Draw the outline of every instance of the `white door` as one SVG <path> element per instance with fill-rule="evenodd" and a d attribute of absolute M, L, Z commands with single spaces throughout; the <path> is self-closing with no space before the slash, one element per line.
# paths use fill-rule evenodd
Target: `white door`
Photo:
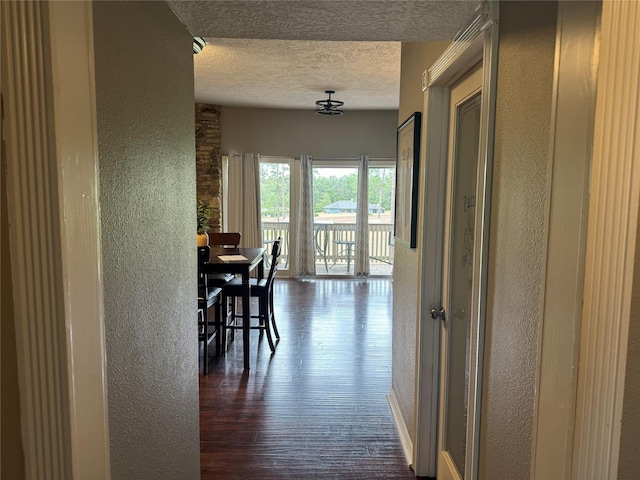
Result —
<path fill-rule="evenodd" d="M 475 477 L 477 458 L 477 444 L 474 440 L 477 429 L 475 418 L 475 393 L 480 391 L 478 380 L 476 332 L 478 323 L 478 308 L 474 298 L 481 272 L 474 268 L 478 242 L 476 228 L 480 212 L 476 212 L 476 196 L 483 193 L 477 191 L 479 142 L 481 111 L 482 68 L 480 63 L 451 87 L 450 93 L 446 208 L 443 259 L 443 309 L 431 313 L 442 320 L 439 423 L 438 430 L 438 456 L 437 479 L 471 479 Z"/>

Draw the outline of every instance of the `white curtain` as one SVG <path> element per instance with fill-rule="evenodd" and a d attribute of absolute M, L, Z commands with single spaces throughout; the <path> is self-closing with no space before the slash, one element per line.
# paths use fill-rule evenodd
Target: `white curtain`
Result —
<path fill-rule="evenodd" d="M 296 276 L 316 276 L 315 256 L 313 198 L 313 180 L 312 159 L 310 155 L 301 155 L 300 159 L 301 163 L 300 176 L 300 204 L 298 221 L 296 267 Z"/>
<path fill-rule="evenodd" d="M 363 155 L 358 157 L 358 175 L 357 198 L 357 213 L 355 235 L 355 258 L 354 273 L 356 276 L 363 277 L 369 276 L 369 237 L 368 224 L 369 202 L 368 198 L 369 156 Z"/>
<path fill-rule="evenodd" d="M 227 227 L 229 232 L 241 232 L 241 247 L 262 247 L 261 221 L 260 214 L 260 190 L 259 186 L 260 174 L 260 154 L 246 153 L 239 158 L 234 157 L 229 158 L 228 192 L 228 216 Z"/>

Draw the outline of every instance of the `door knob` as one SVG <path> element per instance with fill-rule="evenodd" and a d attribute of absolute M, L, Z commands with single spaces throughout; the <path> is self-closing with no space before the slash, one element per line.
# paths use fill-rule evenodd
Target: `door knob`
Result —
<path fill-rule="evenodd" d="M 441 307 L 440 310 L 435 309 L 437 308 L 432 308 L 430 312 L 431 318 L 435 320 L 438 319 L 445 320 L 445 311 L 444 307 Z"/>

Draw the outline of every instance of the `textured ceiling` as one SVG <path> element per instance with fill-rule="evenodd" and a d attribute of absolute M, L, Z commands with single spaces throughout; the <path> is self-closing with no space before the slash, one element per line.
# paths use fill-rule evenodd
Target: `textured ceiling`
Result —
<path fill-rule="evenodd" d="M 167 2 L 194 36 L 204 36 L 208 44 L 201 53 L 194 57 L 196 101 L 221 105 L 273 108 L 315 108 L 315 101 L 326 98 L 325 90 L 336 90 L 334 98 L 345 102 L 345 113 L 350 109 L 398 109 L 401 41 L 450 40 L 472 18 L 478 1 L 384 0 L 262 0 L 198 1 L 172 0 Z"/>
<path fill-rule="evenodd" d="M 201 53 L 194 58 L 197 100 L 204 103 L 241 106 L 292 108 L 314 108 L 316 100 L 327 98 L 325 90 L 337 91 L 333 98 L 345 102 L 345 109 L 397 109 L 398 105 L 400 62 L 400 42 L 325 42 L 317 41 L 222 39 L 207 38 L 208 44 Z"/>

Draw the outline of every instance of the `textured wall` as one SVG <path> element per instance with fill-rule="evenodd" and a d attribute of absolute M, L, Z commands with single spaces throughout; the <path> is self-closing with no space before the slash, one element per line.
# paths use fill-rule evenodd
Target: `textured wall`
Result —
<path fill-rule="evenodd" d="M 345 157 L 354 158 L 362 154 L 368 154 L 374 157 L 395 157 L 395 138 L 397 111 L 350 111 L 341 116 L 328 117 L 317 115 L 312 111 L 300 110 L 259 109 L 221 107 L 222 150 L 223 154 L 238 153 L 258 153 L 264 155 L 298 157 L 302 154 L 309 154 L 319 157 Z"/>
<path fill-rule="evenodd" d="M 397 243 L 395 249 L 393 279 L 394 285 L 393 314 L 392 365 L 392 387 L 400 408 L 405 425 L 412 439 L 414 435 L 415 375 L 418 293 L 420 289 L 418 266 L 418 250 L 409 248 Z M 421 84 L 421 75 L 439 56 L 451 42 L 422 42 L 420 43 L 402 43 L 400 104 L 396 127 L 415 111 L 423 112 L 423 94 Z M 424 183 L 424 165 L 421 165 L 421 183 Z M 422 209 L 420 205 L 418 216 L 422 216 Z M 420 234 L 417 244 L 420 245 Z"/>
<path fill-rule="evenodd" d="M 556 6 L 555 2 L 501 2 L 494 162 L 489 263 L 489 284 L 481 436 L 480 478 L 495 480 L 528 478 L 531 458 L 532 429 L 537 353 L 537 339 L 540 317 L 545 211 L 555 42 Z"/>
<path fill-rule="evenodd" d="M 430 67 L 447 47 L 451 44 L 451 40 L 437 42 L 412 42 L 402 43 L 401 58 L 400 101 L 398 116 L 398 126 L 416 111 L 422 111 L 423 107 L 424 92 L 422 90 L 422 73 Z"/>
<path fill-rule="evenodd" d="M 211 205 L 212 213 L 209 223 L 209 231 L 221 231 L 221 215 L 222 195 L 221 191 L 222 163 L 220 146 L 221 142 L 220 119 L 220 106 L 197 103 L 195 107 L 196 162 L 196 176 L 197 180 L 196 191 L 198 198 Z"/>
<path fill-rule="evenodd" d="M 622 428 L 621 432 L 618 480 L 630 480 L 637 479 L 640 471 L 640 455 L 638 455 L 638 432 L 640 432 L 640 233 L 636 238 L 636 251 L 634 269 L 633 285 L 626 369 L 623 405 Z M 638 232 L 640 232 L 640 216 L 638 222 Z"/>
<path fill-rule="evenodd" d="M 163 2 L 94 2 L 96 90 L 100 175 L 105 322 L 112 479 L 199 478 L 199 447 L 197 333 L 194 327 L 196 305 L 195 210 L 195 158 L 192 37 Z"/>
<path fill-rule="evenodd" d="M 392 388 L 400 409 L 405 426 L 412 440 L 414 440 L 415 373 L 416 349 L 417 311 L 418 287 L 417 251 L 400 245 L 396 242 L 394 256 L 393 285 L 393 319 L 392 342 Z"/>

